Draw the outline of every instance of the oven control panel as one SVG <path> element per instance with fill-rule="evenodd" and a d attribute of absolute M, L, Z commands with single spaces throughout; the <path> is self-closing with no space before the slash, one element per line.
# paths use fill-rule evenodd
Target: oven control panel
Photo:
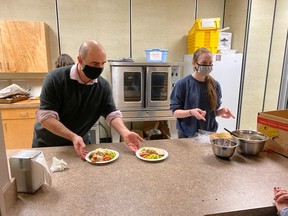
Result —
<path fill-rule="evenodd" d="M 180 65 L 172 65 L 171 68 L 171 83 L 173 89 L 176 83 L 182 76 L 182 65 L 178 64 Z"/>

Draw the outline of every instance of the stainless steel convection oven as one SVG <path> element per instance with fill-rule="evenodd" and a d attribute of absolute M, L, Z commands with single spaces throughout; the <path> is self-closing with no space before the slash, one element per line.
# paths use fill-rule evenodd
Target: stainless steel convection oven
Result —
<path fill-rule="evenodd" d="M 172 116 L 172 112 L 170 110 L 170 94 L 175 84 L 182 76 L 184 65 L 183 63 L 149 63 L 121 62 L 110 62 L 110 70 L 112 90 L 114 99 L 116 106 L 122 113 L 124 122 L 147 121 L 156 121 L 167 120 L 171 135 L 172 138 L 176 138 L 177 134 L 175 125 L 176 119 Z M 119 142 L 119 136 L 112 128 L 112 142 Z"/>

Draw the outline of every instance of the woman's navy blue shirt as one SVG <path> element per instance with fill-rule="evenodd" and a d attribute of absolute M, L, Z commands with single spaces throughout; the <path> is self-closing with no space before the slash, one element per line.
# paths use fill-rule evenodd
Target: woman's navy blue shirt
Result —
<path fill-rule="evenodd" d="M 172 91 L 170 98 L 170 108 L 173 113 L 178 109 L 187 110 L 197 108 L 201 109 L 206 111 L 205 121 L 196 119 L 194 116 L 185 118 L 177 118 L 176 126 L 179 134 L 179 132 L 187 137 L 193 137 L 198 130 L 199 129 L 207 131 L 216 132 L 218 128 L 218 124 L 216 120 L 216 115 L 215 111 L 211 109 L 209 102 L 206 84 L 207 83 L 196 80 L 191 74 L 179 80 Z M 222 96 L 221 89 L 219 82 L 215 80 L 216 85 L 217 105 L 217 110 L 221 105 L 221 100 Z"/>

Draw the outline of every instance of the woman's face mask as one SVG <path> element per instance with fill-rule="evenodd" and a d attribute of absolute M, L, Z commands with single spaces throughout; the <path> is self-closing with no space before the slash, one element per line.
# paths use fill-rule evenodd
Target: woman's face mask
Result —
<path fill-rule="evenodd" d="M 101 74 L 103 70 L 103 68 L 99 67 L 92 67 L 86 64 L 86 63 L 83 59 L 83 61 L 85 65 L 82 70 L 83 70 L 84 73 L 86 77 L 93 80 L 94 79 L 98 78 Z"/>
<path fill-rule="evenodd" d="M 195 68 L 199 75 L 200 74 L 202 76 L 208 76 L 211 72 L 213 68 L 213 64 L 209 65 L 203 65 L 196 63 L 198 67 L 195 67 Z"/>

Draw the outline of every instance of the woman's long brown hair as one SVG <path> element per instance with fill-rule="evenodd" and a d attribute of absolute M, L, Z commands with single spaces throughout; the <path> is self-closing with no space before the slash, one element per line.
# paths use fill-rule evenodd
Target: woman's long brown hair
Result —
<path fill-rule="evenodd" d="M 211 107 L 211 111 L 212 110 L 216 111 L 217 107 L 217 103 L 216 88 L 216 84 L 214 79 L 209 75 L 207 77 L 206 75 L 205 81 L 208 95 L 209 103 Z M 212 52 L 205 48 L 200 48 L 196 50 L 193 56 L 193 62 L 195 62 L 196 63 L 199 56 L 204 53 L 210 53 Z"/>

